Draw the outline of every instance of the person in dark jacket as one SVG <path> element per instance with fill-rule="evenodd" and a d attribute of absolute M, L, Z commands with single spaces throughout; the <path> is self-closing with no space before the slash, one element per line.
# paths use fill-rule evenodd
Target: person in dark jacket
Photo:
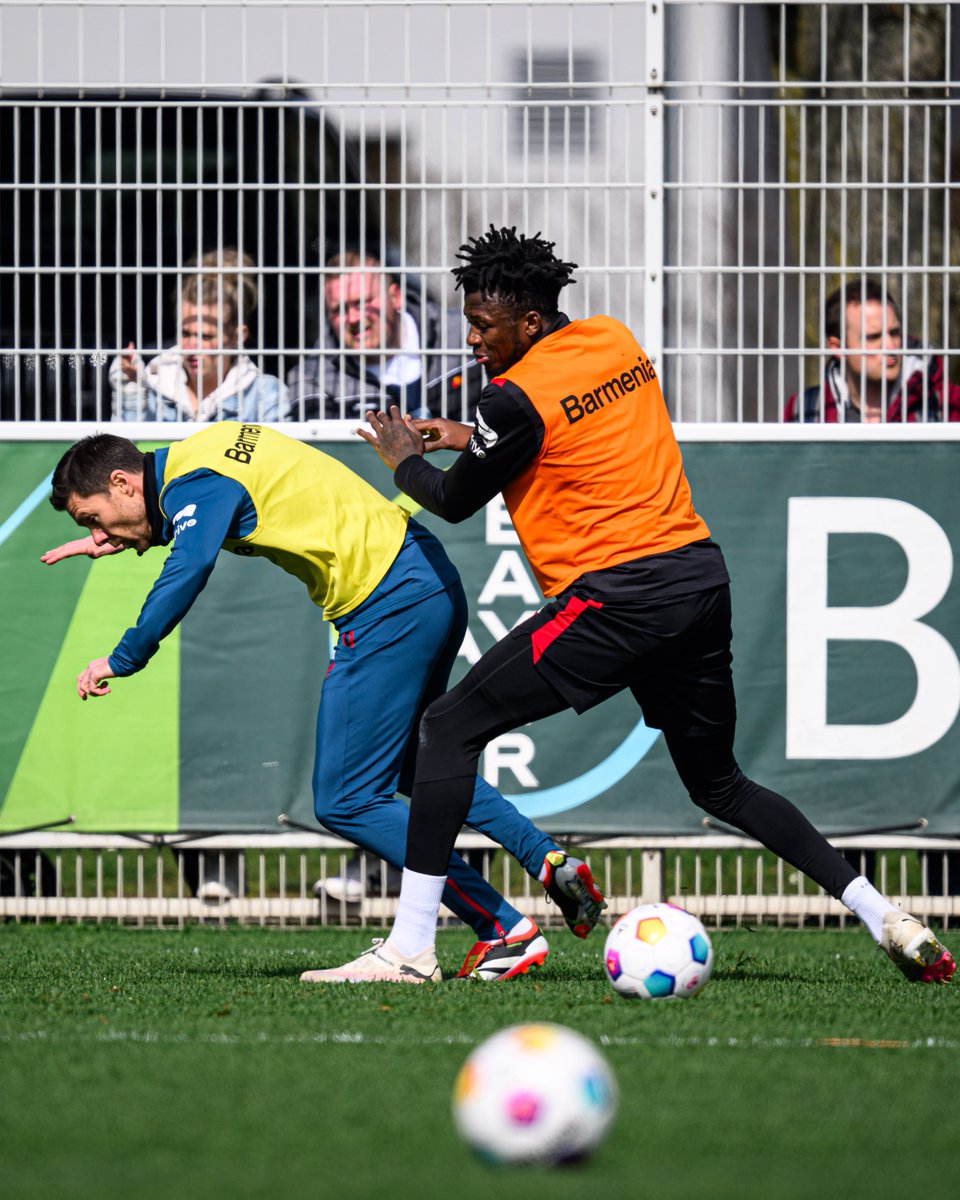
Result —
<path fill-rule="evenodd" d="M 389 273 L 375 256 L 350 249 L 328 260 L 324 290 L 325 322 L 313 350 L 300 356 L 287 375 L 290 403 L 286 416 L 289 420 L 362 419 L 368 407 L 389 401 L 413 416 L 448 416 L 471 420 L 482 385 L 481 372 L 471 363 L 465 363 L 465 327 L 461 313 L 424 298 L 411 286 L 402 287 L 400 276 Z"/>
<path fill-rule="evenodd" d="M 919 341 L 903 335 L 899 309 L 892 295 L 879 281 L 869 278 L 851 281 L 828 296 L 824 309 L 824 331 L 827 348 L 832 352 L 822 383 L 806 389 L 801 397 L 791 395 L 784 410 L 784 421 L 840 423 L 960 421 L 960 383 L 945 383 L 943 357 L 926 352 Z"/>

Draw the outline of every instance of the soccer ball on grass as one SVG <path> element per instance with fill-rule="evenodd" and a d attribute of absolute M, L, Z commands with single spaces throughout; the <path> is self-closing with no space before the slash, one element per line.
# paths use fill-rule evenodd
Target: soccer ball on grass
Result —
<path fill-rule="evenodd" d="M 532 1023 L 508 1027 L 482 1042 L 469 1056 L 458 1074 L 452 1099 L 455 1124 L 466 1144 L 483 1159 L 496 1164 L 545 1165 L 572 1163 L 585 1158 L 603 1138 L 614 1119 L 618 1096 L 616 1081 L 605 1059 L 588 1039 L 566 1027 L 548 1023 Z"/>
<path fill-rule="evenodd" d="M 710 978 L 713 962 L 713 952 L 709 937 L 700 921 L 684 909 L 665 903 L 651 903 L 635 908 L 619 919 L 612 927 L 605 943 L 604 962 L 607 977 L 616 991 L 627 998 L 660 999 L 688 998 L 701 991 Z"/>

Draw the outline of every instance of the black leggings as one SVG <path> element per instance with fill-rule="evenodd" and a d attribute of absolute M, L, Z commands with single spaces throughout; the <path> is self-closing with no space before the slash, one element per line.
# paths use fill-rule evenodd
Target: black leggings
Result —
<path fill-rule="evenodd" d="M 572 706 L 535 666 L 529 637 L 521 635 L 522 626 L 492 648 L 456 687 L 430 705 L 422 719 L 408 834 L 406 865 L 412 870 L 435 876 L 442 875 L 471 803 L 479 755 L 490 740 L 503 733 Z M 744 832 L 801 871 L 837 899 L 858 873 L 786 798 L 753 782 L 741 771 L 734 756 L 735 707 L 729 675 L 729 640 L 725 660 L 705 683 L 719 693 L 726 689 L 731 693 L 715 706 L 720 719 L 712 721 L 682 719 L 678 710 L 662 725 L 668 751 L 693 802 L 717 819 Z M 661 663 L 641 674 L 630 689 L 640 701 L 663 672 L 670 676 L 669 666 Z M 698 654 L 703 648 L 703 628 L 698 635 Z"/>

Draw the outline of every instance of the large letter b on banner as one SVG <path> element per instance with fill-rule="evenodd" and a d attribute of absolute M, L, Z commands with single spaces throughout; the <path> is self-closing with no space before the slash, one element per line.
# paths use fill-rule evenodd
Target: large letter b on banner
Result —
<path fill-rule="evenodd" d="M 789 502 L 788 539 L 786 758 L 857 759 L 893 759 L 919 753 L 938 741 L 951 728 L 960 710 L 960 662 L 946 638 L 920 620 L 940 603 L 951 581 L 953 561 L 949 540 L 940 525 L 917 507 L 891 498 L 841 497 L 793 497 Z M 829 640 L 885 641 L 899 645 L 911 656 L 917 673 L 917 691 L 909 710 L 892 722 L 873 725 L 827 724 L 827 653 Z M 889 604 L 866 607 L 828 607 L 828 538 L 831 533 L 866 533 L 886 536 L 898 542 L 907 558 L 908 576 L 901 594 Z"/>

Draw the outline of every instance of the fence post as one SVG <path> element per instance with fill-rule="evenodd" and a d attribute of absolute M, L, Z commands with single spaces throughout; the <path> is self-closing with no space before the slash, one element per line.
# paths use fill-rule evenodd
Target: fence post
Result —
<path fill-rule="evenodd" d="M 644 277 L 642 329 L 641 343 L 651 362 L 661 376 L 664 339 L 664 285 L 663 281 L 665 201 L 664 192 L 664 136 L 665 30 L 664 7 L 662 0 L 655 0 L 646 6 L 646 26 L 645 30 L 647 94 L 644 115 L 644 176 L 643 199 Z"/>
<path fill-rule="evenodd" d="M 659 849 L 642 850 L 641 863 L 640 899 L 644 903 L 658 902 L 665 899 L 663 875 L 663 868 L 664 852 Z"/>

